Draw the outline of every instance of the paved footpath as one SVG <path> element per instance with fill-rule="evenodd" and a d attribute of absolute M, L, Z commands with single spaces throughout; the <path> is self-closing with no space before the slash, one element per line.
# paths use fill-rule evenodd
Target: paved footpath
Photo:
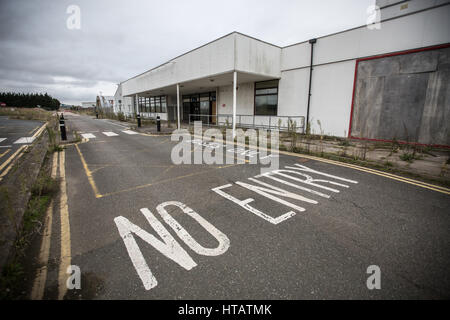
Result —
<path fill-rule="evenodd" d="M 233 163 L 217 165 L 173 165 L 170 155 L 175 143 L 167 136 L 150 136 L 137 133 L 118 123 L 81 116 L 66 115 L 70 130 L 77 130 L 86 140 L 82 143 L 67 146 L 66 150 L 55 156 L 56 174 L 60 177 L 62 191 L 51 213 L 51 227 L 40 248 L 49 250 L 48 265 L 41 290 L 35 290 L 35 298 L 134 299 L 330 299 L 450 298 L 450 194 L 449 190 L 373 172 L 304 157 L 281 154 L 279 158 L 279 170 L 261 176 L 261 165 L 247 163 L 251 157 L 237 150 L 217 149 L 226 158 L 248 160 L 243 164 Z M 72 265 L 79 266 L 81 273 L 81 290 L 66 290 L 67 268 Z M 188 145 L 194 151 L 212 147 L 202 146 L 194 141 Z M 367 283 L 377 285 L 379 270 L 381 289 L 368 290 Z"/>

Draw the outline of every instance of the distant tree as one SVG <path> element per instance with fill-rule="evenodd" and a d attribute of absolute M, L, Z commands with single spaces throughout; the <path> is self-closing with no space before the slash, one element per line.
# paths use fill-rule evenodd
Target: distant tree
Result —
<path fill-rule="evenodd" d="M 45 109 L 50 110 L 58 110 L 60 107 L 60 101 L 55 98 L 53 98 L 46 93 L 45 94 L 39 93 L 26 93 L 4 92 L 0 92 L 0 101 L 6 103 L 7 106 L 15 107 L 32 108 L 39 106 Z"/>

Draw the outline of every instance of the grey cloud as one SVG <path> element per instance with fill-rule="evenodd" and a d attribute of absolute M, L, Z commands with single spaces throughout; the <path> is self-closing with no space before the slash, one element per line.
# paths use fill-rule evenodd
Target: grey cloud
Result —
<path fill-rule="evenodd" d="M 43 89 L 64 102 L 79 103 L 84 100 L 93 100 L 100 89 L 107 95 L 114 95 L 114 85 L 178 55 L 235 30 L 281 46 L 365 24 L 366 8 L 375 0 L 330 0 L 318 1 L 286 0 L 280 1 L 246 0 L 215 1 L 200 0 L 180 1 L 164 0 L 140 1 L 136 0 L 118 1 L 65 0 L 61 1 L 42 0 L 38 1 L 15 0 L 0 2 L 0 90 L 12 90 L 21 91 Z M 67 6 L 77 4 L 81 10 L 81 30 L 66 29 Z M 55 83 L 57 77 L 75 78 L 73 82 Z"/>

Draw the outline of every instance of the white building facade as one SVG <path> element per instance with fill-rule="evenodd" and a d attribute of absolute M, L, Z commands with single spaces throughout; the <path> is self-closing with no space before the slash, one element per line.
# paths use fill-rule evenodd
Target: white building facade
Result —
<path fill-rule="evenodd" d="M 286 127 L 288 120 L 295 121 L 299 129 L 304 131 L 308 121 L 313 133 L 379 140 L 404 140 L 425 144 L 450 146 L 450 134 L 448 126 L 450 122 L 450 0 L 414 0 L 406 1 L 384 0 L 376 3 L 381 9 L 381 23 L 357 28 L 284 47 L 280 47 L 236 32 L 227 35 L 184 54 L 148 71 L 120 83 L 114 98 L 114 111 L 132 115 L 138 113 L 142 116 L 184 121 L 201 120 L 208 124 L 232 123 L 243 126 Z"/>

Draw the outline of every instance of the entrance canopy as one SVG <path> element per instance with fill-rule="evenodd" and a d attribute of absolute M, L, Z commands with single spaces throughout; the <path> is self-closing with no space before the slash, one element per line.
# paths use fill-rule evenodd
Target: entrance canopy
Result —
<path fill-rule="evenodd" d="M 227 73 L 210 76 L 203 78 L 186 82 L 179 83 L 180 87 L 180 93 L 181 95 L 214 91 L 219 87 L 228 86 L 232 86 L 233 82 L 233 72 L 229 72 Z M 177 84 L 167 86 L 161 87 L 136 93 L 139 97 L 143 97 L 165 95 L 177 95 Z M 246 72 L 237 72 L 237 85 L 244 83 L 248 83 L 268 80 L 275 79 L 272 77 L 263 75 L 244 73 Z"/>

